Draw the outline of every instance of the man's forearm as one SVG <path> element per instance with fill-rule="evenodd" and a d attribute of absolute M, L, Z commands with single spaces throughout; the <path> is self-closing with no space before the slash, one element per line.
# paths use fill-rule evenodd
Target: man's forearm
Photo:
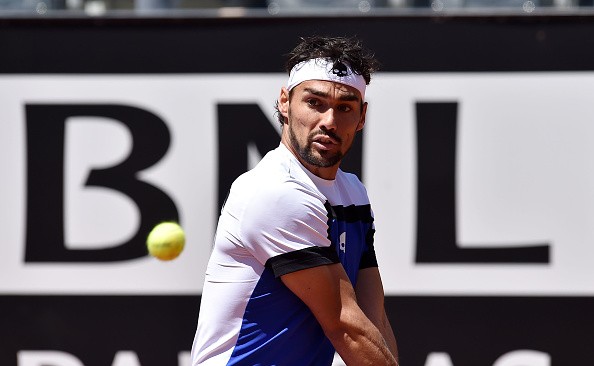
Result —
<path fill-rule="evenodd" d="M 390 351 L 394 356 L 397 362 L 399 362 L 397 342 L 392 328 L 388 318 L 384 312 L 384 316 L 382 320 L 381 325 L 379 328 L 387 344 Z"/>
<path fill-rule="evenodd" d="M 329 337 L 335 348 L 347 365 L 397 366 L 397 354 L 394 341 L 391 346 L 380 331 L 372 322 L 361 313 L 364 316 L 360 319 L 351 321 L 347 323 L 347 327 L 342 331 L 329 336 Z"/>

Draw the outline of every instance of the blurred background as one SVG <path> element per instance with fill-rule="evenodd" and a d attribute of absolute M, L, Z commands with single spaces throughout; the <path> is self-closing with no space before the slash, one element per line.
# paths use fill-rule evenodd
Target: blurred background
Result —
<path fill-rule="evenodd" d="M 530 13 L 535 11 L 564 12 L 592 7 L 594 0 L 0 0 L 0 15 L 31 14 L 78 14 L 101 15 L 107 13 L 125 13 L 134 12 L 140 15 L 149 13 L 174 14 L 178 13 L 218 11 L 236 15 L 240 12 L 250 12 L 256 14 L 280 15 L 306 13 L 334 13 L 339 12 L 351 14 L 382 13 L 404 13 L 429 11 L 438 12 L 456 11 L 481 12 L 507 12 Z"/>

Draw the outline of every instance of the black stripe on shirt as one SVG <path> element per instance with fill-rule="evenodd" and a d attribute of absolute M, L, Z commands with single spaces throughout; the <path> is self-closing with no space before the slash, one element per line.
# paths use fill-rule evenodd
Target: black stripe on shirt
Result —
<path fill-rule="evenodd" d="M 350 222 L 354 222 L 359 221 L 367 223 L 374 221 L 371 212 L 371 208 L 370 204 L 363 205 L 357 206 L 358 205 L 340 206 L 331 206 L 327 200 L 325 206 L 327 210 L 329 218 L 335 218 L 341 221 Z"/>
<path fill-rule="evenodd" d="M 265 266 L 271 270 L 276 278 L 289 273 L 318 266 L 332 264 L 341 262 L 334 248 L 330 247 L 319 247 L 315 246 L 282 254 L 269 258 L 266 263 Z"/>
<path fill-rule="evenodd" d="M 362 269 L 372 267 L 378 267 L 378 264 L 374 247 L 374 236 L 375 230 L 371 228 L 367 233 L 366 238 L 366 242 L 367 250 L 363 254 L 359 265 L 359 269 Z"/>

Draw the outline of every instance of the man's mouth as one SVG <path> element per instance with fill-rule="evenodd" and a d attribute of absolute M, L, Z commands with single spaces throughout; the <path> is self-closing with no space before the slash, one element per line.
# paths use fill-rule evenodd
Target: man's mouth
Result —
<path fill-rule="evenodd" d="M 312 140 L 312 144 L 314 144 L 320 149 L 324 150 L 328 150 L 332 148 L 336 145 L 338 145 L 338 144 L 337 140 L 327 135 L 316 135 Z"/>
<path fill-rule="evenodd" d="M 314 137 L 313 142 L 330 145 L 331 144 L 337 144 L 337 141 L 334 139 L 326 135 L 316 135 L 318 136 Z"/>

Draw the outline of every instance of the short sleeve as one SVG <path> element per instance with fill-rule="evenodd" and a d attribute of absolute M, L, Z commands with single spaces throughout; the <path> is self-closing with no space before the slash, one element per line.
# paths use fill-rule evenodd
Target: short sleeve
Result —
<path fill-rule="evenodd" d="M 330 241 L 328 235 L 328 214 L 324 205 L 325 199 L 320 193 L 301 183 L 293 180 L 289 180 L 260 187 L 247 204 L 241 218 L 240 231 L 241 241 L 244 246 L 263 266 L 270 258 L 288 253 L 316 247 L 330 247 Z"/>

